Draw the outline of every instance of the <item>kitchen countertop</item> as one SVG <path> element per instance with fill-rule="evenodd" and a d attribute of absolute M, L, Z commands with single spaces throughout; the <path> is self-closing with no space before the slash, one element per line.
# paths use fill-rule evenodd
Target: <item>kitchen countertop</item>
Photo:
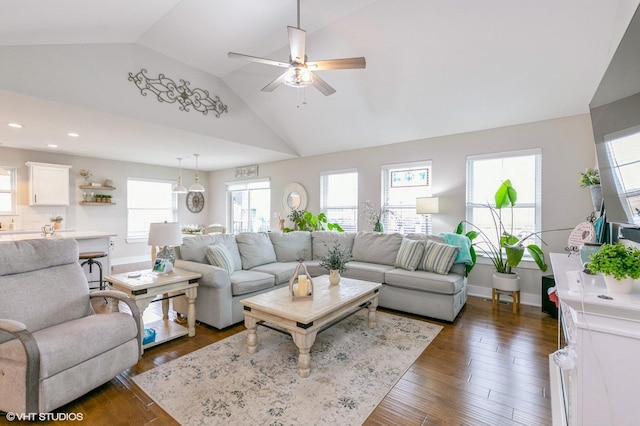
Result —
<path fill-rule="evenodd" d="M 0 233 L 0 242 L 9 241 L 17 241 L 33 239 L 53 239 L 70 238 L 78 240 L 84 239 L 103 238 L 117 236 L 117 234 L 94 231 L 63 231 L 58 231 L 52 236 L 50 235 L 45 237 L 39 232 L 33 232 L 29 233 L 10 231 Z"/>

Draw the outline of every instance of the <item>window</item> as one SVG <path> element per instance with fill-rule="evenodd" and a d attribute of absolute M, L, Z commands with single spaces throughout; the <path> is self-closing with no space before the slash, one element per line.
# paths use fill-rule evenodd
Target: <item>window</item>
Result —
<path fill-rule="evenodd" d="M 541 179 L 540 166 L 541 158 L 540 149 L 479 156 L 471 156 L 467 158 L 467 184 L 466 207 L 466 220 L 482 229 L 488 237 L 497 245 L 498 239 L 490 211 L 487 205 L 495 206 L 495 193 L 504 180 L 509 179 L 517 192 L 517 202 L 513 209 L 513 223 L 510 212 L 505 214 L 511 208 L 503 209 L 502 219 L 508 231 L 513 228 L 513 235 L 524 233 L 539 232 L 541 228 Z M 524 244 L 534 243 L 540 244 L 534 236 Z"/>
<path fill-rule="evenodd" d="M 0 215 L 16 215 L 16 168 L 10 167 L 0 166 Z"/>
<path fill-rule="evenodd" d="M 232 233 L 236 234 L 242 232 L 268 232 L 270 229 L 270 183 L 267 179 L 257 181 L 227 183 L 227 191 L 230 202 L 230 220 Z"/>
<path fill-rule="evenodd" d="M 177 219 L 177 198 L 172 190 L 175 182 L 166 181 L 135 179 L 129 178 L 127 182 L 127 207 L 128 211 L 127 234 L 127 239 L 146 239 L 148 235 L 150 223 L 165 222 L 175 222 Z"/>
<path fill-rule="evenodd" d="M 640 131 L 636 128 L 633 133 L 618 137 L 613 138 L 607 142 L 607 153 L 610 160 L 616 188 L 619 197 L 623 208 L 629 221 L 640 226 L 640 157 L 638 153 L 638 147 L 640 144 Z"/>
<path fill-rule="evenodd" d="M 320 209 L 327 217 L 328 222 L 333 223 L 337 223 L 342 227 L 345 232 L 353 232 L 357 231 L 358 198 L 358 174 L 356 170 L 345 170 L 339 171 L 325 172 L 321 173 L 321 183 L 320 181 L 321 192 Z"/>
<path fill-rule="evenodd" d="M 387 206 L 390 213 L 383 218 L 384 232 L 414 233 L 431 233 L 431 224 L 430 215 L 417 215 L 416 210 L 416 198 L 432 196 L 432 172 L 430 160 L 412 163 L 386 166 L 382 167 L 382 204 Z"/>

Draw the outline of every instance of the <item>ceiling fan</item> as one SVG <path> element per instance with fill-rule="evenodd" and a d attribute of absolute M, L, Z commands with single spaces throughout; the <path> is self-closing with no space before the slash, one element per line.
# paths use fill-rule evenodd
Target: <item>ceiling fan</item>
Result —
<path fill-rule="evenodd" d="M 327 97 L 337 91 L 312 71 L 318 71 L 344 69 L 357 69 L 366 67 L 365 57 L 360 57 L 324 60 L 308 62 L 305 50 L 306 38 L 306 31 L 300 29 L 300 0 L 297 0 L 297 27 L 287 26 L 290 49 L 289 63 L 237 53 L 228 52 L 228 58 L 237 58 L 270 65 L 286 68 L 286 71 L 261 90 L 270 93 L 282 84 L 298 88 L 312 85 Z"/>

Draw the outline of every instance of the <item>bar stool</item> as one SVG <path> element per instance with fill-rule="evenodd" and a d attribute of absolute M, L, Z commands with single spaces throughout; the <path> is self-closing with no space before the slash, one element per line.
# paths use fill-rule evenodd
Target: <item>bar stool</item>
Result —
<path fill-rule="evenodd" d="M 94 259 L 97 259 L 107 257 L 108 253 L 104 252 L 84 252 L 79 254 L 79 260 L 84 260 L 81 264 L 81 268 L 88 264 L 89 268 L 89 274 L 91 274 L 93 265 L 97 265 L 99 269 L 99 280 L 88 280 L 89 283 L 95 282 L 99 282 L 99 287 L 90 287 L 90 290 L 98 289 L 103 290 L 106 288 L 103 278 L 103 270 L 101 262 Z"/>

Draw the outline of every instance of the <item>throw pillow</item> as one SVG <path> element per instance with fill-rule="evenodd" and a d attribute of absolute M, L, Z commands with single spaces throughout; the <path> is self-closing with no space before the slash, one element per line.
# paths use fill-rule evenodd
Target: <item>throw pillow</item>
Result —
<path fill-rule="evenodd" d="M 455 246 L 435 242 L 428 240 L 425 245 L 424 254 L 419 266 L 423 270 L 440 274 L 445 276 L 449 272 L 457 255 L 459 248 Z"/>
<path fill-rule="evenodd" d="M 411 271 L 415 271 L 424 253 L 424 245 L 422 241 L 414 240 L 403 238 L 396 258 L 395 267 Z"/>
<path fill-rule="evenodd" d="M 232 257 L 229 251 L 224 245 L 220 244 L 216 244 L 214 245 L 210 245 L 205 248 L 205 252 L 207 259 L 211 265 L 220 267 L 225 270 L 230 274 L 234 272 L 235 267 L 233 262 Z"/>

